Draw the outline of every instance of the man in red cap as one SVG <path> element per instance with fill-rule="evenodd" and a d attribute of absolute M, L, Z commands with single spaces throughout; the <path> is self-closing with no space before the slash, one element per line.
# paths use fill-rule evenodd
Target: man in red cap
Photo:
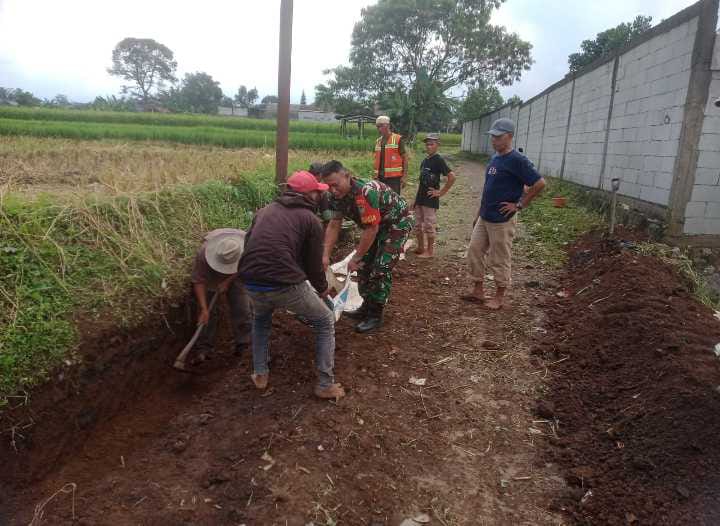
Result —
<path fill-rule="evenodd" d="M 325 399 L 339 399 L 345 395 L 343 388 L 334 379 L 334 354 L 335 348 L 334 315 L 322 299 L 330 293 L 322 262 L 324 235 L 322 226 L 315 213 L 323 192 L 328 191 L 328 185 L 318 182 L 310 172 L 301 171 L 293 174 L 287 181 L 288 189 L 273 202 L 257 212 L 245 239 L 245 246 L 238 270 L 248 292 L 253 308 L 254 319 L 252 335 L 253 369 L 252 379 L 257 388 L 266 389 L 269 377 L 268 351 L 273 311 L 277 309 L 287 309 L 308 321 L 316 334 L 316 350 L 315 361 L 318 377 L 315 395 Z"/>

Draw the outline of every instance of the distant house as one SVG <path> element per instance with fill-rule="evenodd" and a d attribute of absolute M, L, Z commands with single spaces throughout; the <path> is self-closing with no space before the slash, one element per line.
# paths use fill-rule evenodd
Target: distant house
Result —
<path fill-rule="evenodd" d="M 298 110 L 298 120 L 302 121 L 325 122 L 337 122 L 336 115 L 334 112 L 329 112 L 309 107 L 305 107 L 307 108 Z"/>
<path fill-rule="evenodd" d="M 312 106 L 295 104 L 290 104 L 289 111 L 289 120 L 298 120 L 320 122 L 336 122 L 335 113 L 330 112 L 326 112 Z M 258 118 L 273 119 L 277 118 L 278 107 L 278 103 L 267 103 L 254 106 L 250 111 L 250 116 Z"/>
<path fill-rule="evenodd" d="M 235 105 L 231 106 L 218 106 L 218 115 L 225 116 L 244 117 L 248 117 L 248 108 L 243 106 Z"/>

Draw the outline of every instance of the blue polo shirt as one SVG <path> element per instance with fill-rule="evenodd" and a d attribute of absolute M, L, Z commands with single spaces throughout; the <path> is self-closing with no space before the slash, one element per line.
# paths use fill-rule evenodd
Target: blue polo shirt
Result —
<path fill-rule="evenodd" d="M 542 178 L 530 160 L 519 152 L 513 150 L 509 153 L 502 155 L 495 154 L 491 159 L 487 167 L 485 180 L 480 209 L 480 217 L 486 221 L 496 223 L 507 222 L 512 216 L 505 216 L 500 211 L 503 202 L 517 203 L 522 198 L 524 185 L 531 186 Z"/>

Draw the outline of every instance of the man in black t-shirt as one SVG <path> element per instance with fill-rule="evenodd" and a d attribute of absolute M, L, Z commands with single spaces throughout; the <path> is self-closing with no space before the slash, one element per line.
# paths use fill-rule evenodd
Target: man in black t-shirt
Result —
<path fill-rule="evenodd" d="M 428 258 L 433 257 L 437 217 L 437 210 L 440 205 L 440 197 L 446 195 L 454 183 L 456 177 L 443 158 L 437 153 L 440 141 L 439 134 L 429 133 L 424 140 L 427 156 L 421 163 L 419 185 L 414 206 L 416 221 L 416 229 L 418 246 L 415 252 L 420 258 Z M 440 190 L 440 181 L 442 176 L 446 176 L 447 180 Z"/>

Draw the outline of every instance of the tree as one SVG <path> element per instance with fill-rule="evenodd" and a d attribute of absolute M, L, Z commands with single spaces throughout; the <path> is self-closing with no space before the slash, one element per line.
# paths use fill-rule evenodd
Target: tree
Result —
<path fill-rule="evenodd" d="M 496 86 L 480 83 L 468 92 L 460 107 L 459 114 L 459 120 L 462 122 L 473 120 L 486 113 L 490 112 L 503 105 L 503 98 Z"/>
<path fill-rule="evenodd" d="M 335 110 L 335 99 L 334 95 L 329 87 L 323 84 L 318 84 L 315 88 L 314 105 L 324 111 L 331 111 Z"/>
<path fill-rule="evenodd" d="M 71 103 L 66 95 L 62 94 L 58 94 L 51 100 L 49 100 L 47 105 L 54 106 L 71 106 Z"/>
<path fill-rule="evenodd" d="M 218 81 L 214 80 L 211 75 L 203 72 L 198 72 L 193 74 L 186 74 L 181 89 L 182 97 L 191 112 L 200 113 L 215 114 L 222 99 L 223 94 Z"/>
<path fill-rule="evenodd" d="M 349 66 L 341 66 L 329 71 L 334 76 L 324 85 L 336 100 L 342 99 L 362 102 L 380 100 L 382 93 L 398 93 L 403 90 L 414 97 L 423 95 L 423 100 L 413 100 L 416 115 L 428 115 L 427 110 L 421 105 L 444 105 L 442 99 L 436 101 L 427 97 L 428 92 L 443 95 L 456 86 L 475 84 L 479 82 L 507 85 L 518 79 L 523 71 L 529 69 L 531 45 L 503 28 L 489 24 L 492 13 L 505 0 L 379 0 L 377 4 L 362 9 L 362 17 L 353 31 Z"/>
<path fill-rule="evenodd" d="M 186 74 L 179 87 L 172 87 L 161 95 L 161 101 L 169 108 L 175 111 L 197 113 L 216 114 L 223 99 L 223 94 L 218 82 L 213 79 L 211 75 L 203 72 Z"/>
<path fill-rule="evenodd" d="M 42 101 L 30 92 L 18 88 L 11 91 L 10 99 L 16 103 L 21 106 L 39 106 Z"/>
<path fill-rule="evenodd" d="M 238 105 L 249 108 L 249 107 L 253 106 L 258 97 L 258 93 L 256 88 L 249 90 L 242 84 L 234 98 L 235 101 Z"/>
<path fill-rule="evenodd" d="M 322 108 L 326 111 L 335 111 L 340 114 L 363 113 L 372 114 L 375 103 L 380 97 L 380 92 L 372 94 L 367 90 L 363 77 L 363 73 L 359 68 L 355 69 L 343 66 L 339 66 L 333 70 L 325 70 L 324 74 L 333 74 L 334 78 L 329 79 L 326 84 L 318 84 L 315 88 L 315 99 L 314 104 Z M 384 90 L 389 93 L 393 91 L 392 86 Z"/>
<path fill-rule="evenodd" d="M 597 34 L 595 40 L 584 40 L 581 44 L 581 52 L 572 54 L 568 56 L 569 69 L 571 73 L 576 72 L 597 59 L 609 55 L 614 51 L 625 46 L 633 39 L 651 28 L 652 17 L 639 15 L 630 23 L 622 23 L 615 27 Z"/>
<path fill-rule="evenodd" d="M 455 102 L 443 94 L 441 85 L 437 82 L 433 82 L 426 76 L 421 75 L 418 80 L 409 92 L 399 87 L 392 92 L 384 92 L 380 98 L 380 105 L 389 115 L 395 129 L 399 130 L 406 136 L 413 137 L 418 130 L 436 130 L 444 128 L 453 120 L 453 114 L 455 107 Z"/>
<path fill-rule="evenodd" d="M 247 88 L 243 85 L 241 85 L 238 90 L 234 98 L 235 103 L 241 106 L 247 107 L 248 105 L 247 98 L 248 92 Z"/>
<path fill-rule="evenodd" d="M 114 95 L 110 95 L 106 97 L 98 96 L 94 100 L 90 105 L 90 109 L 105 111 L 134 111 L 134 104 L 130 99 L 123 97 L 118 97 Z"/>
<path fill-rule="evenodd" d="M 523 100 L 517 95 L 513 95 L 513 96 L 506 100 L 504 104 L 508 104 L 512 106 L 519 106 L 523 104 Z"/>
<path fill-rule="evenodd" d="M 266 95 L 261 101 L 262 104 L 276 103 L 280 102 L 277 96 L 271 95 Z"/>
<path fill-rule="evenodd" d="M 300 104 L 302 106 L 306 106 L 307 104 L 307 100 L 306 95 L 304 90 L 303 90 L 301 95 Z"/>
<path fill-rule="evenodd" d="M 120 77 L 134 84 L 123 85 L 122 90 L 124 94 L 129 93 L 145 102 L 150 99 L 153 89 L 162 88 L 165 82 L 176 82 L 174 74 L 177 67 L 173 52 L 168 48 L 152 39 L 126 38 L 117 44 L 112 53 L 112 67 L 107 70 L 111 75 Z"/>
<path fill-rule="evenodd" d="M 42 102 L 39 98 L 35 97 L 31 92 L 23 90 L 19 88 L 14 89 L 10 88 L 4 88 L 0 87 L 0 101 L 5 102 L 14 102 L 22 106 L 39 106 Z"/>
<path fill-rule="evenodd" d="M 313 105 L 325 111 L 333 111 L 341 115 L 354 114 L 373 114 L 373 109 L 374 103 L 371 99 L 363 100 L 357 99 L 351 95 L 340 95 L 333 92 L 332 88 L 323 84 L 318 84 L 315 88 L 315 99 Z"/>

